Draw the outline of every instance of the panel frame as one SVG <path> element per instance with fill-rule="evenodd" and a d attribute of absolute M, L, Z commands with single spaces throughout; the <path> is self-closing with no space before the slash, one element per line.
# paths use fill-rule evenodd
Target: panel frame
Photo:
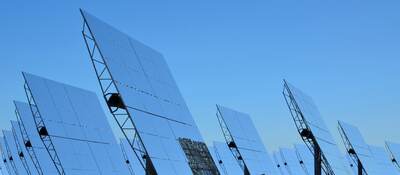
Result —
<path fill-rule="evenodd" d="M 314 175 L 322 175 L 321 169 L 327 174 L 335 174 L 324 154 L 321 150 L 316 139 L 313 135 L 311 129 L 304 116 L 293 94 L 292 93 L 287 81 L 284 78 L 284 87 L 282 93 L 293 120 L 296 126 L 297 130 L 303 141 L 307 146 L 312 153 L 314 157 Z"/>
<path fill-rule="evenodd" d="M 11 171 L 12 173 L 12 171 L 10 167 L 9 161 L 7 156 L 8 156 L 7 150 L 2 150 L 7 148 L 2 148 L 4 147 L 0 145 L 0 151 L 2 155 L 2 159 L 3 163 L 5 166 L 8 173 L 8 174 L 12 175 Z M 4 136 L 3 136 L 1 137 L 0 138 L 0 142 L 3 142 L 4 145 Z"/>
<path fill-rule="evenodd" d="M 16 101 L 14 101 L 15 109 L 15 114 L 19 124 L 19 129 L 21 133 L 24 145 L 24 146 L 28 153 L 39 175 L 43 175 L 44 174 L 36 154 L 33 148 L 24 124 L 21 119 L 21 116 L 17 106 Z"/>
<path fill-rule="evenodd" d="M 55 149 L 53 142 L 50 136 L 48 135 L 44 121 L 37 106 L 28 84 L 24 73 L 23 72 L 24 81 L 25 79 L 24 88 L 27 99 L 29 105 L 34 119 L 37 131 L 39 133 L 40 139 L 42 142 L 54 164 L 56 166 L 57 172 L 61 175 L 65 175 L 65 171 L 56 150 Z"/>
<path fill-rule="evenodd" d="M 3 139 L 2 141 L 6 150 L 8 158 L 8 162 L 9 162 L 14 172 L 14 173 L 18 175 L 19 174 L 17 168 L 13 159 L 14 159 L 10 150 L 9 145 L 4 133 L 5 130 L 1 131 L 3 132 Z"/>
<path fill-rule="evenodd" d="M 18 156 L 22 163 L 22 166 L 23 164 L 25 171 L 26 169 L 27 174 L 31 175 L 32 174 L 27 161 L 24 156 L 23 151 L 20 144 L 18 142 L 19 139 L 16 132 L 18 132 L 19 128 L 18 128 L 13 127 L 13 125 L 11 125 L 11 131 L 14 139 L 14 143 L 15 145 L 19 156 Z M 19 122 L 17 121 L 13 121 L 11 122 L 16 122 L 18 126 L 19 127 Z"/>
<path fill-rule="evenodd" d="M 100 50 L 94 36 L 86 19 L 84 13 L 82 9 L 80 9 L 81 14 L 83 18 L 83 24 L 81 32 L 85 42 L 85 45 L 89 54 L 92 65 L 94 68 L 98 82 L 101 88 L 103 98 L 107 102 L 110 98 L 115 97 L 119 98 L 121 100 L 123 107 L 114 107 L 108 104 L 107 106 L 118 126 L 121 130 L 125 138 L 134 152 L 136 157 L 139 161 L 144 170 L 148 173 L 156 173 L 154 166 L 146 149 L 141 138 L 130 113 L 127 109 L 123 100 L 120 96 L 120 92 L 110 72 L 103 55 Z"/>

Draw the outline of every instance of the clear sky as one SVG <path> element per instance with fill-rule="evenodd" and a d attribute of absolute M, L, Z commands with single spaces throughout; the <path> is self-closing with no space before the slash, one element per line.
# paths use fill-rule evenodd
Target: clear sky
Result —
<path fill-rule="evenodd" d="M 14 108 L 11 100 L 25 100 L 21 70 L 94 91 L 99 94 L 99 98 L 105 106 L 100 94 L 100 90 L 81 35 L 82 20 L 78 8 L 83 8 L 103 20 L 163 53 L 186 101 L 206 141 L 219 140 L 223 139 L 215 117 L 216 103 L 233 108 L 251 115 L 265 143 L 270 151 L 296 143 L 301 142 L 282 96 L 282 79 L 284 78 L 313 97 L 332 132 L 341 146 L 337 130 L 337 119 L 357 125 L 369 143 L 382 146 L 385 140 L 400 142 L 399 128 L 400 124 L 400 83 L 398 77 L 400 73 L 400 2 L 396 0 L 373 1 L 339 0 L 316 1 L 312 0 L 228 1 L 207 0 L 203 1 L 105 1 L 21 1 L 1 1 L 0 8 L 0 92 L 0 128 L 10 127 L 8 120 L 14 119 Z M 110 119 L 110 123 L 115 127 L 115 122 Z"/>

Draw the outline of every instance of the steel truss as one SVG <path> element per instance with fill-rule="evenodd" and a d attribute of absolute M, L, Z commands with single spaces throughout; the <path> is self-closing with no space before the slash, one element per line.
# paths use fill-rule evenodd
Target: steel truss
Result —
<path fill-rule="evenodd" d="M 47 130 L 43 119 L 35 102 L 34 98 L 28 85 L 25 81 L 24 87 L 26 95 L 35 123 L 37 131 L 39 134 L 40 138 L 43 143 L 53 162 L 56 168 L 58 173 L 61 175 L 65 175 L 65 172 L 53 143 L 52 139 Z M 24 76 L 25 80 L 27 79 Z"/>
<path fill-rule="evenodd" d="M 10 164 L 16 175 L 20 174 L 18 172 L 18 170 L 13 159 L 14 159 L 10 150 L 9 144 L 6 138 L 5 137 L 4 131 L 3 129 L 4 144 L 6 148 L 7 155 L 9 156 L 8 159 Z"/>
<path fill-rule="evenodd" d="M 338 127 L 339 133 L 344 144 L 348 155 L 350 156 L 353 162 L 357 165 L 357 169 L 358 175 L 362 175 L 364 171 L 365 174 L 367 174 L 367 173 L 363 167 L 361 162 L 357 154 L 356 153 L 354 148 L 348 138 L 344 131 L 339 122 Z"/>
<path fill-rule="evenodd" d="M 14 140 L 17 150 L 19 159 L 20 159 L 28 175 L 31 175 L 31 171 L 30 170 L 27 162 L 24 156 L 23 152 L 19 143 L 18 142 L 19 139 L 18 138 L 16 133 L 18 128 L 10 127 L 12 128 L 12 132 L 13 134 Z M 19 126 L 19 121 L 18 124 Z"/>
<path fill-rule="evenodd" d="M 284 80 L 284 84 L 283 95 L 292 117 L 297 128 L 297 130 L 300 135 L 302 139 L 314 156 L 314 174 L 316 175 L 320 175 L 322 174 L 321 169 L 328 175 L 333 175 L 335 174 L 325 157 L 321 151 L 319 146 L 315 138 L 312 133 L 310 128 L 307 123 L 299 106 L 296 101 L 294 96 L 291 91 L 288 84 L 287 84 L 286 80 Z"/>
<path fill-rule="evenodd" d="M 227 127 L 225 122 L 217 105 L 217 110 L 218 110 L 216 114 L 220 127 L 224 136 L 226 142 L 231 152 L 239 164 L 243 171 L 245 175 L 249 175 L 250 174 L 248 169 L 240 153 L 228 127 Z"/>
<path fill-rule="evenodd" d="M 130 146 L 133 150 L 136 156 L 147 175 L 155 175 L 157 174 L 146 149 L 139 135 L 134 123 L 132 115 L 128 111 L 116 85 L 103 56 L 100 50 L 92 32 L 87 22 L 82 10 L 81 9 L 81 13 L 83 17 L 83 21 L 82 34 L 93 66 L 105 101 L 107 102 L 108 109 L 117 123 L 122 132 L 124 136 L 127 140 Z"/>
<path fill-rule="evenodd" d="M 400 166 L 398 162 L 390 148 L 387 142 L 385 144 L 386 150 L 390 153 L 391 161 L 396 167 L 399 171 L 400 170 Z"/>
<path fill-rule="evenodd" d="M 12 171 L 10 167 L 9 168 L 8 160 L 6 156 L 5 152 L 7 152 L 7 150 L 3 151 L 5 150 L 0 149 L 2 154 L 3 164 L 5 164 L 5 166 L 7 170 L 8 174 L 12 175 L 10 174 L 12 174 Z"/>
<path fill-rule="evenodd" d="M 21 133 L 24 145 L 38 173 L 38 175 L 43 175 L 43 172 L 40 165 L 39 161 L 33 148 L 27 132 L 25 127 L 21 119 L 21 117 L 17 109 L 15 110 L 15 114 L 17 118 L 19 126 L 19 129 Z"/>

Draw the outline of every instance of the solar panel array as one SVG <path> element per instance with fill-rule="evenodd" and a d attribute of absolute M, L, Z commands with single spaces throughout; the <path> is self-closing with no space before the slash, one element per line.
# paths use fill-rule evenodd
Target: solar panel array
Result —
<path fill-rule="evenodd" d="M 241 175 L 244 173 L 242 169 L 240 167 L 237 161 L 232 153 L 228 147 L 226 143 L 213 141 L 213 147 L 216 159 L 214 159 L 219 165 L 221 170 L 220 173 L 224 175 Z"/>
<path fill-rule="evenodd" d="M 117 142 L 95 93 L 28 73 L 23 73 L 27 102 L 14 101 L 17 121 L 10 121 L 11 128 L 2 131 L 0 138 L 0 152 L 2 160 L 0 164 L 0 175 L 96 175 L 100 174 L 105 175 L 190 175 L 310 175 L 314 174 L 314 151 L 319 149 L 322 154 L 323 167 L 328 175 L 346 175 L 352 170 L 353 174 L 357 174 L 357 160 L 361 162 L 367 175 L 393 175 L 400 174 L 400 143 L 386 142 L 387 153 L 383 147 L 367 145 L 356 126 L 339 121 L 339 131 L 349 154 L 344 158 L 312 99 L 301 91 L 285 81 L 285 101 L 289 96 L 292 101 L 288 102 L 296 108 L 289 107 L 305 144 L 295 144 L 294 149 L 282 148 L 272 153 L 272 160 L 249 115 L 217 104 L 217 115 L 226 143 L 214 141 L 212 145 L 206 145 L 194 120 L 181 94 L 162 54 L 98 19 L 85 11 L 81 10 L 84 21 L 84 28 L 82 32 L 106 102 L 124 137 Z M 310 132 L 306 141 L 299 128 L 306 129 Z M 125 132 L 130 129 L 134 134 Z M 99 55 L 94 56 L 95 49 Z M 90 39 L 93 45 L 87 44 Z M 121 109 L 127 113 L 119 113 Z M 297 115 L 293 116 L 293 109 Z"/>
<path fill-rule="evenodd" d="M 343 137 L 344 143 L 348 142 L 351 146 L 347 148 L 348 153 L 350 157 L 353 157 L 354 163 L 356 166 L 359 159 L 361 162 L 363 169 L 367 174 L 372 175 L 377 174 L 375 175 L 381 174 L 380 169 L 378 168 L 368 144 L 365 142 L 359 130 L 354 126 L 344 122 L 340 121 L 339 122 L 339 130 L 344 133 Z"/>
<path fill-rule="evenodd" d="M 51 158 L 41 140 L 38 132 L 36 126 L 29 104 L 23 102 L 15 101 L 14 102 L 20 123 L 20 130 L 22 133 L 26 132 L 26 137 L 24 141 L 26 146 L 25 145 L 25 149 L 27 150 L 32 161 L 37 161 L 39 165 L 36 169 L 40 172 L 44 174 L 58 174 L 56 167 L 54 166 Z M 29 147 L 31 148 L 29 151 Z"/>
<path fill-rule="evenodd" d="M 312 153 L 306 145 L 302 144 L 295 144 L 294 147 L 299 161 L 305 172 L 309 175 L 313 175 L 314 173 L 314 161 Z"/>
<path fill-rule="evenodd" d="M 34 101 L 36 107 L 46 129 L 45 135 L 49 136 L 54 147 L 56 155 L 59 160 L 65 174 L 128 174 L 127 168 L 123 164 L 123 159 L 122 154 L 104 114 L 97 97 L 93 92 L 88 91 L 61 83 L 30 74 L 23 73 L 25 80 Z M 34 121 L 38 124 L 37 120 Z"/>
<path fill-rule="evenodd" d="M 152 163 L 158 174 L 191 174 L 192 170 L 189 166 L 188 158 L 186 157 L 178 140 L 184 138 L 196 141 L 203 142 L 201 135 L 194 121 L 162 55 L 158 52 L 110 26 L 93 16 L 83 11 L 82 12 L 86 23 L 89 27 L 91 33 L 112 77 L 119 94 L 136 128 L 150 158 Z"/>
<path fill-rule="evenodd" d="M 247 168 L 251 174 L 277 174 L 278 172 L 263 143 L 249 115 L 244 113 L 239 112 L 223 106 L 217 105 L 218 114 L 222 117 L 224 123 L 229 131 L 229 133 L 235 144 Z"/>
<path fill-rule="evenodd" d="M 323 162 L 328 165 L 329 165 L 334 174 L 339 175 L 345 175 L 349 173 L 343 162 L 344 159 L 331 133 L 323 120 L 321 115 L 317 107 L 311 97 L 307 95 L 292 85 L 288 83 L 286 83 L 292 94 L 300 110 L 301 110 L 302 116 L 304 120 L 315 138 L 318 145 L 322 153 L 322 154 L 326 161 Z"/>

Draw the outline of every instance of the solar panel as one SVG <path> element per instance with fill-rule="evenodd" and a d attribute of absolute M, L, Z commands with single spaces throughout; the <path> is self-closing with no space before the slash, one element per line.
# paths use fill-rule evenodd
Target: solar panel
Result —
<path fill-rule="evenodd" d="M 245 171 L 248 170 L 250 174 L 277 174 L 278 172 L 264 145 L 263 144 L 259 135 L 249 115 L 218 105 L 217 106 L 217 116 L 220 122 L 224 135 L 229 147 L 234 150 L 237 150 L 238 154 L 235 158 L 240 161 L 242 159 L 244 164 L 243 168 Z"/>
<path fill-rule="evenodd" d="M 306 145 L 302 144 L 296 144 L 294 145 L 299 162 L 305 171 L 307 175 L 313 175 L 314 173 L 314 162 L 312 153 Z"/>
<path fill-rule="evenodd" d="M 275 162 L 275 164 L 281 175 L 288 175 L 289 172 L 288 171 L 286 168 L 281 156 L 280 157 L 280 153 L 277 151 L 273 151 L 273 154 L 272 155 Z"/>
<path fill-rule="evenodd" d="M 220 159 L 216 154 L 216 151 L 214 147 L 212 146 L 208 146 L 208 150 L 209 150 L 211 155 L 217 166 L 218 172 L 219 170 L 220 175 L 227 175 L 224 169 L 223 168 L 223 163 Z"/>
<path fill-rule="evenodd" d="M 353 175 L 358 175 L 358 171 L 357 166 L 352 159 L 347 153 L 345 156 L 345 157 L 347 164 Z"/>
<path fill-rule="evenodd" d="M 362 166 L 364 172 L 370 175 L 373 174 L 381 174 L 378 168 L 368 144 L 365 142 L 358 128 L 350 124 L 340 121 L 338 122 L 339 128 L 339 132 L 341 133 L 342 139 L 349 155 L 353 160 L 355 165 L 356 164 L 357 164 L 359 160 L 362 165 L 358 165 L 358 166 Z"/>
<path fill-rule="evenodd" d="M 381 174 L 389 174 L 393 175 L 400 174 L 392 163 L 389 157 L 389 156 L 383 147 L 373 146 L 374 145 L 369 145 L 369 147 L 375 160 L 377 164 L 377 169 L 379 169 Z"/>
<path fill-rule="evenodd" d="M 16 121 L 11 121 L 12 130 L 13 136 L 19 157 L 20 160 L 28 174 L 33 175 L 39 174 L 38 173 L 35 167 L 26 150 L 23 146 L 24 146 L 24 144 L 22 140 L 22 135 L 21 135 L 19 123 Z"/>
<path fill-rule="evenodd" d="M 288 106 L 297 127 L 300 135 L 307 145 L 312 149 L 314 154 L 315 150 L 319 151 L 321 155 L 321 167 L 325 172 L 325 173 L 338 175 L 345 174 L 349 173 L 347 169 L 344 165 L 343 158 L 334 139 L 322 118 L 322 117 L 311 97 L 310 97 L 301 91 L 285 81 L 284 85 L 284 89 L 283 93 Z"/>
<path fill-rule="evenodd" d="M 57 170 L 51 158 L 41 140 L 37 130 L 36 126 L 29 104 L 23 102 L 15 101 L 14 102 L 16 109 L 16 114 L 18 119 L 20 123 L 20 130 L 23 137 L 24 144 L 25 148 L 29 155 L 29 156 L 36 166 L 37 171 L 41 174 L 58 174 Z"/>
<path fill-rule="evenodd" d="M 121 147 L 124 157 L 126 163 L 132 175 L 140 175 L 145 174 L 145 172 L 140 164 L 137 157 L 136 157 L 127 140 L 125 139 L 120 139 L 120 143 Z"/>
<path fill-rule="evenodd" d="M 15 173 L 15 174 L 22 175 L 26 175 L 28 174 L 19 158 L 18 152 L 16 148 L 14 143 L 15 143 L 12 132 L 8 130 L 3 130 L 3 141 L 7 150 L 9 158 L 9 161 Z"/>
<path fill-rule="evenodd" d="M 219 164 L 220 166 L 223 171 L 220 171 L 221 173 L 224 172 L 225 174 L 226 175 L 243 175 L 243 171 L 240 167 L 239 164 L 226 144 L 227 143 L 219 142 L 215 142 L 214 140 L 213 145 L 213 146 L 215 150 L 215 154 L 217 158 L 218 159 L 213 159 L 216 160 Z"/>
<path fill-rule="evenodd" d="M 392 160 L 392 161 L 397 167 L 399 171 L 400 169 L 400 144 L 392 142 L 388 142 L 388 140 L 385 144 L 387 149 L 390 154 L 390 156 Z"/>
<path fill-rule="evenodd" d="M 291 174 L 302 175 L 306 175 L 306 173 L 303 168 L 302 168 L 300 163 L 298 160 L 295 150 L 287 148 L 280 148 L 279 150 L 283 160 L 286 164 L 286 167 L 290 173 Z"/>
<path fill-rule="evenodd" d="M 217 169 L 194 121 L 163 57 L 160 53 L 123 33 L 82 10 L 82 15 L 84 19 L 84 28 L 83 33 L 85 41 L 105 98 L 110 110 L 133 149 L 145 159 L 140 159 L 142 165 L 149 171 L 155 171 L 159 174 L 178 174 L 205 173 L 217 174 Z"/>
<path fill-rule="evenodd" d="M 9 158 L 4 142 L 4 137 L 0 137 L 0 150 L 2 157 L 2 161 L 4 164 L 7 171 L 9 175 L 14 175 L 15 173 L 11 166 L 10 161 L 8 158 Z"/>
<path fill-rule="evenodd" d="M 127 167 L 123 163 L 123 157 L 119 146 L 116 141 L 95 93 L 30 74 L 23 73 L 26 84 L 26 92 L 39 134 L 60 174 L 129 174 Z"/>

